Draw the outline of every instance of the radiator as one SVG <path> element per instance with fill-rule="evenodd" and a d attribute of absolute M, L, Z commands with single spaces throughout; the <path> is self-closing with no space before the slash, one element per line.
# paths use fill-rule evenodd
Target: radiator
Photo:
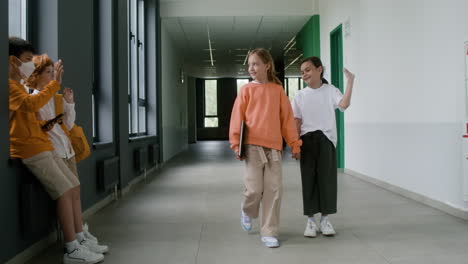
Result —
<path fill-rule="evenodd" d="M 157 144 L 153 144 L 148 146 L 148 162 L 150 166 L 153 166 L 159 163 L 159 145 Z"/>
<path fill-rule="evenodd" d="M 135 150 L 134 155 L 134 167 L 136 171 L 140 173 L 144 171 L 147 165 L 147 156 L 148 152 L 146 148 L 139 148 Z"/>
<path fill-rule="evenodd" d="M 98 162 L 97 170 L 97 186 L 100 191 L 107 191 L 111 189 L 118 184 L 119 180 L 119 157 L 112 157 Z"/>

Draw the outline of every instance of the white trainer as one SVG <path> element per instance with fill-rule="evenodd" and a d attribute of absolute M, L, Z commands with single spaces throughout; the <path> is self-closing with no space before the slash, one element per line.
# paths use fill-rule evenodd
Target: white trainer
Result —
<path fill-rule="evenodd" d="M 98 239 L 89 232 L 89 228 L 86 222 L 83 226 L 83 232 L 85 236 L 85 237 L 87 240 L 96 241 L 94 242 L 98 243 Z"/>
<path fill-rule="evenodd" d="M 104 260 L 104 255 L 92 252 L 87 248 L 84 246 L 80 245 L 80 246 L 76 248 L 72 251 L 68 253 L 68 252 L 64 254 L 63 261 L 64 264 L 94 264 L 100 262 Z"/>
<path fill-rule="evenodd" d="M 100 245 L 96 242 L 91 240 L 84 239 L 86 240 L 81 241 L 80 244 L 81 245 L 89 249 L 90 252 L 101 254 L 107 253 L 109 251 L 108 246 L 104 245 Z"/>
<path fill-rule="evenodd" d="M 307 237 L 313 238 L 317 236 L 317 231 L 318 233 L 319 229 L 315 221 L 308 220 L 306 226 L 306 228 L 304 232 L 304 236 Z"/>
<path fill-rule="evenodd" d="M 266 236 L 262 236 L 261 239 L 265 246 L 269 248 L 276 248 L 280 246 L 278 239 L 276 237 Z"/>
<path fill-rule="evenodd" d="M 323 235 L 328 236 L 334 236 L 336 233 L 331 223 L 328 219 L 324 219 L 326 220 L 322 220 L 320 224 L 320 231 L 321 231 Z"/>
<path fill-rule="evenodd" d="M 241 225 L 243 229 L 244 230 L 248 232 L 252 229 L 252 222 L 251 217 L 245 214 L 245 213 L 241 208 L 241 215 L 240 222 L 241 220 Z"/>

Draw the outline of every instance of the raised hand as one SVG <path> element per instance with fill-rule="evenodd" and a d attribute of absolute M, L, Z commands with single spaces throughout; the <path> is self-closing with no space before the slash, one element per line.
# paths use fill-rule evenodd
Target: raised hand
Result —
<path fill-rule="evenodd" d="M 64 71 L 63 67 L 62 62 L 63 61 L 59 60 L 55 63 L 54 68 L 54 80 L 61 84 L 62 82 L 62 76 Z"/>
<path fill-rule="evenodd" d="M 64 87 L 63 93 L 63 97 L 67 103 L 72 104 L 74 103 L 74 94 L 72 89 L 67 87 L 65 89 Z"/>
<path fill-rule="evenodd" d="M 344 68 L 344 73 L 347 79 L 351 81 L 354 81 L 355 77 L 356 76 L 352 73 L 346 68 Z"/>
<path fill-rule="evenodd" d="M 18 81 L 18 82 L 24 77 L 19 69 L 20 64 L 21 66 L 21 61 L 14 56 L 10 56 L 9 59 L 9 79 Z"/>

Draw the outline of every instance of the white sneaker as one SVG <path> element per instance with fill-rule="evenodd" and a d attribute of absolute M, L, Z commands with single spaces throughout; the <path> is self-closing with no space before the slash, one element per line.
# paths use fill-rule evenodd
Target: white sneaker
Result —
<path fill-rule="evenodd" d="M 94 253 L 103 254 L 108 252 L 109 251 L 108 246 L 104 245 L 100 245 L 96 242 L 91 240 L 86 240 L 86 239 L 82 241 L 79 244 L 85 247 L 90 251 Z"/>
<path fill-rule="evenodd" d="M 90 251 L 84 246 L 80 246 L 76 248 L 71 252 L 69 254 L 68 252 L 64 254 L 63 261 L 64 264 L 94 264 L 104 260 L 104 256 L 101 254 L 95 253 Z"/>
<path fill-rule="evenodd" d="M 276 237 L 266 236 L 262 236 L 261 239 L 265 246 L 269 248 L 276 248 L 280 246 L 279 243 L 278 239 Z"/>
<path fill-rule="evenodd" d="M 326 220 L 321 221 L 320 226 L 320 231 L 321 231 L 323 235 L 328 236 L 334 236 L 336 233 L 332 225 L 328 219 L 324 219 Z"/>
<path fill-rule="evenodd" d="M 87 240 L 96 241 L 94 242 L 98 243 L 98 239 L 89 232 L 89 228 L 86 222 L 83 226 L 83 232 L 85 236 L 85 237 Z"/>
<path fill-rule="evenodd" d="M 317 224 L 316 225 L 315 221 L 308 220 L 306 226 L 306 228 L 304 234 L 305 237 L 309 237 L 313 238 L 317 236 L 317 232 L 319 231 Z"/>
<path fill-rule="evenodd" d="M 252 222 L 251 217 L 245 214 L 245 213 L 241 208 L 241 215 L 240 222 L 241 220 L 241 225 L 243 229 L 244 230 L 248 232 L 252 229 Z"/>

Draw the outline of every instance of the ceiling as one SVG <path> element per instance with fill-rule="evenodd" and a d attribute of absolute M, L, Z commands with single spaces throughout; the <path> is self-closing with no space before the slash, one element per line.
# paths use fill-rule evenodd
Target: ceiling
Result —
<path fill-rule="evenodd" d="M 247 77 L 246 55 L 250 49 L 262 47 L 270 50 L 275 60 L 284 61 L 284 66 L 287 67 L 286 75 L 299 75 L 299 58 L 295 63 L 290 64 L 302 54 L 296 48 L 294 38 L 303 26 L 310 18 L 310 16 L 209 16 L 205 17 L 195 16 L 193 17 L 162 17 L 163 25 L 179 50 L 184 56 L 184 65 L 188 74 L 198 77 Z"/>

